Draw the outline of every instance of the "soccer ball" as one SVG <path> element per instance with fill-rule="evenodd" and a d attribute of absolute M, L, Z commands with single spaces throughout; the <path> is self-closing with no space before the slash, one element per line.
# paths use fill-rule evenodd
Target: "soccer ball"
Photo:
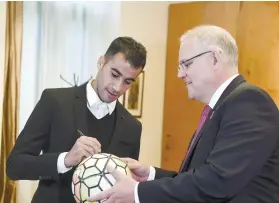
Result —
<path fill-rule="evenodd" d="M 98 153 L 85 159 L 78 165 L 73 174 L 72 179 L 72 192 L 77 203 L 89 203 L 89 201 L 86 201 L 87 197 L 97 194 L 102 191 L 106 190 L 112 187 L 116 181 L 114 177 L 106 170 L 107 165 L 111 166 L 122 173 L 130 176 L 130 172 L 127 164 L 123 162 L 120 158 L 114 155 L 105 153 Z"/>

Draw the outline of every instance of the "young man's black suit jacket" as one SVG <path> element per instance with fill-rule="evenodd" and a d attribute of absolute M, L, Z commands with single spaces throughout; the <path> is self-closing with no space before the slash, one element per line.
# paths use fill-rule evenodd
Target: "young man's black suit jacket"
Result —
<path fill-rule="evenodd" d="M 147 182 L 139 183 L 138 188 L 138 192 L 140 203 L 212 203 L 218 202 L 237 203 L 272 203 L 279 202 L 279 147 L 278 143 L 279 133 L 279 116 L 278 109 L 270 97 L 263 91 L 256 87 L 246 83 L 242 76 L 237 76 L 230 84 L 223 93 L 214 108 L 212 117 L 206 122 L 201 130 L 199 139 L 195 144 L 195 149 L 191 151 L 190 157 L 179 174 L 156 168 L 156 180 Z"/>
<path fill-rule="evenodd" d="M 78 87 L 55 89 L 48 89 L 43 92 L 41 98 L 36 106 L 19 136 L 7 162 L 7 174 L 11 179 L 18 180 L 40 180 L 38 188 L 33 198 L 32 203 L 75 203 L 71 190 L 71 181 L 74 168 L 64 174 L 58 174 L 57 167 L 57 160 L 60 153 L 69 151 L 79 137 L 77 130 L 81 131 L 88 136 L 88 125 L 87 117 L 88 113 L 86 93 L 86 84 Z M 113 154 L 122 157 L 131 157 L 135 159 L 139 158 L 140 141 L 142 128 L 141 123 L 137 120 L 117 101 L 115 109 L 116 112 L 114 132 L 107 149 L 103 149 L 104 152 Z M 42 149 L 43 154 L 39 155 Z"/>

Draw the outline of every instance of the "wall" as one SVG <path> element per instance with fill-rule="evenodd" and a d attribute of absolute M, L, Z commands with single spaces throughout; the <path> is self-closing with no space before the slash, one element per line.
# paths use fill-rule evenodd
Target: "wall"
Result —
<path fill-rule="evenodd" d="M 0 124 L 2 124 L 2 109 L 3 91 L 3 77 L 4 73 L 5 53 L 5 37 L 6 19 L 6 2 L 0 2 Z M 0 125 L 0 150 L 1 148 L 1 139 L 2 125 Z M 0 157 L 1 159 L 1 155 Z"/>
<path fill-rule="evenodd" d="M 167 30 L 168 18 L 168 6 L 170 2 L 122 2 L 122 11 L 121 30 L 120 34 L 131 36 L 147 47 L 148 54 L 147 59 L 147 63 L 145 71 L 145 77 L 143 101 L 143 109 L 142 118 L 139 119 L 143 125 L 142 142 L 140 156 L 140 161 L 157 166 L 160 166 L 161 162 L 161 150 L 162 132 L 163 110 L 164 89 L 165 73 L 166 49 Z"/>

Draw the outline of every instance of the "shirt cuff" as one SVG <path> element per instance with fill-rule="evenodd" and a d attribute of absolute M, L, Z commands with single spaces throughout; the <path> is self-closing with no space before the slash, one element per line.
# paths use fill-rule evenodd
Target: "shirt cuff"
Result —
<path fill-rule="evenodd" d="M 64 152 L 62 153 L 58 156 L 57 167 L 58 173 L 65 173 L 70 170 L 72 169 L 72 167 L 68 168 L 66 167 L 64 162 L 65 158 L 65 156 L 66 156 L 68 152 Z"/>
<path fill-rule="evenodd" d="M 154 167 L 152 166 L 150 166 L 150 171 L 147 181 L 154 180 L 155 178 L 156 171 Z M 134 189 L 134 197 L 135 203 L 140 203 L 138 193 L 138 185 L 139 183 L 137 182 Z"/>
<path fill-rule="evenodd" d="M 134 195 L 135 203 L 141 203 L 139 202 L 138 191 L 138 184 L 140 183 L 137 182 L 134 189 Z"/>
<path fill-rule="evenodd" d="M 147 181 L 154 180 L 155 178 L 156 171 L 154 167 L 152 166 L 150 166 L 150 171 Z"/>

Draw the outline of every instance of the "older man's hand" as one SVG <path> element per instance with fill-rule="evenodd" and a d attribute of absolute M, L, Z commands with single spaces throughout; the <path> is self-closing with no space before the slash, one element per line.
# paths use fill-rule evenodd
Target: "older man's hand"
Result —
<path fill-rule="evenodd" d="M 121 160 L 125 162 L 130 170 L 132 175 L 132 176 L 136 181 L 141 182 L 147 181 L 150 173 L 150 166 L 148 165 L 143 164 L 136 160 L 129 158 L 121 158 Z"/>

